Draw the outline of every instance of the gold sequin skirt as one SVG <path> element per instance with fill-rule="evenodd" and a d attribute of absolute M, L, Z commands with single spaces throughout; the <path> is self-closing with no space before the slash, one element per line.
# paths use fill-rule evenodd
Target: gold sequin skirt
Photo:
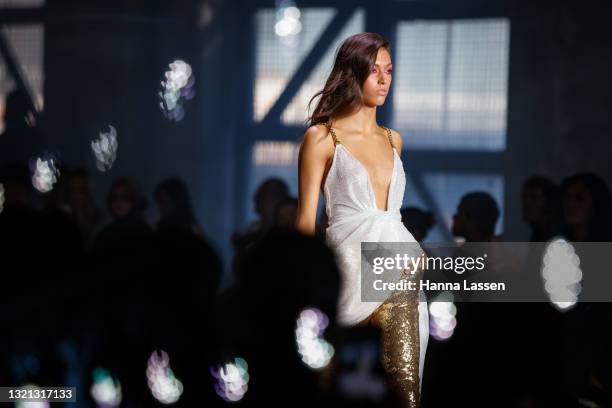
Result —
<path fill-rule="evenodd" d="M 381 357 L 383 366 L 387 376 L 387 380 L 391 390 L 396 396 L 404 407 L 411 408 L 416 408 L 420 406 L 420 388 L 419 367 L 420 349 L 419 316 L 419 301 L 418 290 L 401 290 L 393 293 L 375 310 L 368 320 L 368 324 L 378 327 L 381 332 Z"/>

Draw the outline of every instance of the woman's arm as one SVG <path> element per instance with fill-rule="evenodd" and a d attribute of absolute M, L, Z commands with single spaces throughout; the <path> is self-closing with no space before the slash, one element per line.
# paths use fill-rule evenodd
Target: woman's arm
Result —
<path fill-rule="evenodd" d="M 297 230 L 307 235 L 315 236 L 317 209 L 320 191 L 327 163 L 333 154 L 333 141 L 327 137 L 327 128 L 323 125 L 310 126 L 306 132 L 300 147 L 298 159 L 298 177 L 299 181 L 298 204 L 297 214 L 295 226 Z"/>

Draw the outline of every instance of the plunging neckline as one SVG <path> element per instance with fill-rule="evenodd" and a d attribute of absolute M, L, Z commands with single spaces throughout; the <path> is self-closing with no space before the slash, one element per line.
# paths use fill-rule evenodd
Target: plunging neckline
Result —
<path fill-rule="evenodd" d="M 333 167 L 336 161 L 335 154 L 339 145 L 344 148 L 344 149 L 353 160 L 365 171 L 373 202 L 373 206 L 378 210 L 388 212 L 389 210 L 389 202 L 391 195 L 391 190 L 393 186 L 394 181 L 396 172 L 396 157 L 398 154 L 396 148 L 392 145 L 393 154 L 393 158 L 392 171 L 387 191 L 386 204 L 386 209 L 379 208 L 376 202 L 376 198 L 371 177 L 369 172 L 365 165 L 347 148 L 340 141 L 335 145 L 334 154 L 334 159 L 332 163 Z M 327 179 L 331 170 L 331 166 L 328 172 L 328 176 L 326 179 L 325 184 L 327 184 Z"/>

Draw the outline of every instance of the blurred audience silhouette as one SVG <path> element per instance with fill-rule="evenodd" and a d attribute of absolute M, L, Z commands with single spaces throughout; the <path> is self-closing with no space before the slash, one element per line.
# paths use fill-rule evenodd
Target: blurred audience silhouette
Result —
<path fill-rule="evenodd" d="M 187 183 L 176 177 L 164 179 L 153 189 L 152 198 L 160 217 L 151 224 L 146 217 L 147 200 L 137 181 L 122 176 L 114 179 L 106 200 L 107 221 L 96 203 L 95 185 L 87 168 L 62 166 L 60 178 L 53 191 L 43 195 L 33 188 L 30 170 L 24 164 L 7 164 L 0 166 L 0 182 L 4 188 L 0 227 L 5 263 L 32 274 L 7 273 L 5 287 L 25 290 L 4 290 L 3 311 L 2 323 L 16 332 L 15 338 L 2 337 L 0 378 L 11 384 L 32 381 L 47 385 L 62 385 L 69 372 L 87 384 L 95 367 L 105 367 L 121 381 L 125 406 L 139 406 L 153 399 L 144 379 L 146 362 L 154 351 L 164 350 L 185 388 L 178 406 L 192 406 L 205 398 L 213 406 L 225 406 L 216 369 L 238 357 L 248 362 L 249 386 L 241 405 L 256 405 L 264 401 L 284 401 L 294 406 L 330 405 L 341 406 L 395 406 L 391 396 L 384 393 L 383 372 L 376 358 L 377 333 L 359 329 L 341 329 L 335 325 L 336 298 L 340 283 L 333 254 L 325 244 L 326 210 L 319 214 L 316 237 L 307 237 L 294 230 L 297 202 L 282 179 L 266 179 L 258 188 L 253 200 L 259 219 L 232 236 L 234 251 L 232 262 L 233 281 L 221 291 L 222 262 L 211 240 L 197 220 Z M 428 352 L 423 391 L 423 407 L 456 405 L 485 406 L 574 406 L 577 400 L 604 401 L 610 396 L 610 318 L 609 304 L 582 302 L 562 313 L 547 303 L 457 303 L 457 326 L 450 341 L 432 342 Z M 534 175 L 524 181 L 521 195 L 522 219 L 530 230 L 526 241 L 543 244 L 556 237 L 573 242 L 610 242 L 612 230 L 612 203 L 609 187 L 601 176 L 587 172 L 570 175 L 558 185 L 546 176 Z M 493 196 L 485 191 L 466 191 L 459 201 L 448 231 L 468 243 L 502 243 L 503 233 L 495 234 L 502 211 Z M 335 350 L 324 369 L 314 370 L 303 360 L 295 335 L 301 311 L 319 309 L 327 325 L 322 335 Z M 428 245 L 433 228 L 446 228 L 438 215 L 419 207 L 402 208 L 402 221 L 419 242 Z M 543 285 L 537 270 L 527 268 L 525 277 L 536 287 Z M 529 262 L 541 263 L 542 252 L 529 253 Z M 597 267 L 584 258 L 582 266 L 585 274 Z M 21 316 L 48 316 L 33 323 L 24 321 Z M 497 264 L 505 264 L 503 254 L 490 254 Z"/>

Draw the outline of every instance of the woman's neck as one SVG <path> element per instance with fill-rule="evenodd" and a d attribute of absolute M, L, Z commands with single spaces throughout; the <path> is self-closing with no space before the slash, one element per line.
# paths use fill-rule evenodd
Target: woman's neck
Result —
<path fill-rule="evenodd" d="M 332 126 L 341 129 L 346 132 L 355 133 L 372 134 L 378 127 L 376 120 L 376 106 L 372 107 L 362 105 L 362 107 L 357 111 L 348 115 L 333 119 Z"/>

